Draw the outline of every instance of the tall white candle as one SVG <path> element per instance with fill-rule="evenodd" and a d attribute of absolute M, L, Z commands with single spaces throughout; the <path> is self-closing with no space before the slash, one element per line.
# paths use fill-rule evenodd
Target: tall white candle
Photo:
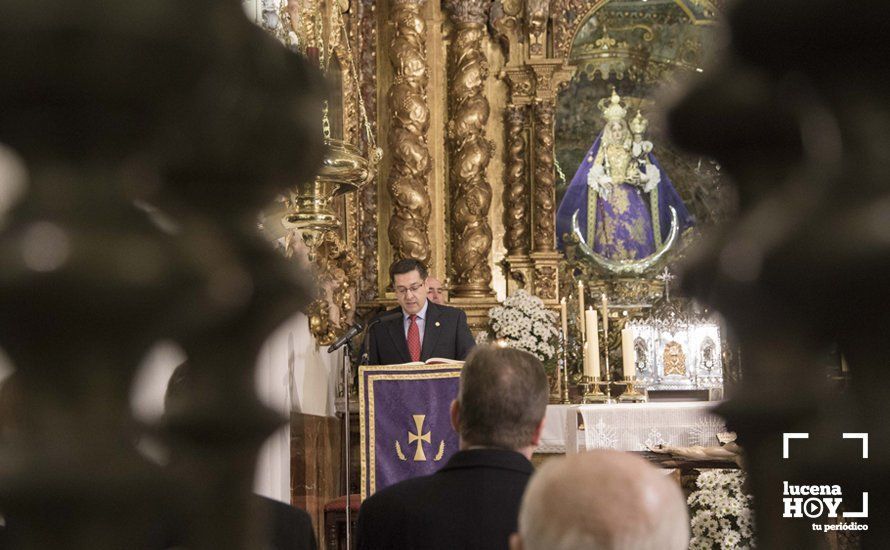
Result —
<path fill-rule="evenodd" d="M 634 347 L 634 335 L 632 329 L 628 328 L 624 328 L 622 331 L 622 337 L 623 377 L 633 379 L 635 376 L 635 363 L 636 359 Z"/>
<path fill-rule="evenodd" d="M 586 339 L 586 346 L 588 358 L 584 374 L 594 378 L 598 378 L 600 373 L 599 348 L 598 341 L 598 330 L 597 313 L 591 306 L 585 313 Z"/>
<path fill-rule="evenodd" d="M 566 340 L 568 336 L 567 329 L 567 314 L 566 299 L 567 298 L 563 297 L 560 302 L 560 311 L 561 323 L 562 337 Z"/>

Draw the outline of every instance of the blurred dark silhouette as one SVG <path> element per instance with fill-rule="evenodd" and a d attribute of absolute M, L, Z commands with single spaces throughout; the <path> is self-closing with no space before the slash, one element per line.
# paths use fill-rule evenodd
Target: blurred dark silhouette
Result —
<path fill-rule="evenodd" d="M 0 508 L 10 519 L 12 546 L 19 549 L 77 548 L 103 549 L 140 548 L 159 518 L 183 503 L 201 513 L 187 526 L 194 549 L 258 548 L 263 536 L 251 510 L 253 473 L 259 445 L 285 420 L 262 404 L 253 390 L 255 356 L 263 340 L 274 327 L 305 305 L 310 295 L 308 277 L 255 234 L 255 213 L 301 177 L 312 178 L 321 160 L 321 80 L 310 66 L 246 19 L 237 0 L 147 0 L 131 3 L 0 0 L 0 141 L 20 155 L 28 171 L 27 192 L 5 217 L 0 237 L 0 344 L 14 365 L 20 412 L 17 428 L 0 449 Z M 188 457 L 193 467 L 184 477 L 148 461 L 134 446 L 143 430 L 131 418 L 129 395 L 136 368 L 151 345 L 164 337 L 178 342 L 191 360 L 197 392 L 152 430 L 166 434 L 179 455 Z"/>
<path fill-rule="evenodd" d="M 845 510 L 860 511 L 863 491 L 877 497 L 890 489 L 885 473 L 890 434 L 890 371 L 886 368 L 890 347 L 886 334 L 890 321 L 890 288 L 884 276 L 890 266 L 890 90 L 887 86 L 890 4 L 881 1 L 799 0 L 742 0 L 732 5 L 728 19 L 730 42 L 727 51 L 684 96 L 669 115 L 674 139 L 689 150 L 711 155 L 726 167 L 738 185 L 742 208 L 738 219 L 707 240 L 690 260 L 682 279 L 685 290 L 717 308 L 727 318 L 741 343 L 743 374 L 738 395 L 721 408 L 745 449 L 755 501 L 759 546 L 769 548 L 817 547 L 822 538 L 810 525 L 831 519 L 783 519 L 783 480 L 793 484 L 841 484 Z M 867 518 L 840 518 L 836 521 L 868 523 L 868 531 L 858 531 L 863 548 L 885 548 L 890 525 L 873 519 L 885 517 L 886 499 L 872 497 Z M 839 393 L 826 376 L 821 355 L 835 344 L 848 361 L 851 377 L 847 392 Z M 795 441 L 790 458 L 782 459 L 782 433 L 805 432 L 809 438 Z M 862 440 L 842 438 L 849 433 L 869 433 L 870 457 L 862 458 Z"/>

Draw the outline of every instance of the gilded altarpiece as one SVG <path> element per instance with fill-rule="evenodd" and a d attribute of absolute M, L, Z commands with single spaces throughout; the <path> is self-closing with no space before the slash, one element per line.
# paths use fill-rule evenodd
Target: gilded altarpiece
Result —
<path fill-rule="evenodd" d="M 360 94 L 385 156 L 373 184 L 340 200 L 345 245 L 358 255 L 359 274 L 353 282 L 360 313 L 395 304 L 388 282 L 388 266 L 395 258 L 414 257 L 425 261 L 450 290 L 450 302 L 466 309 L 476 329 L 485 328 L 487 308 L 522 287 L 555 307 L 576 275 L 566 273 L 563 251 L 557 249 L 555 215 L 567 183 L 602 122 L 594 104 L 614 86 L 631 108 L 647 112 L 658 107 L 654 99 L 663 87 L 706 66 L 705 51 L 713 45 L 714 22 L 720 6 L 705 2 L 654 0 L 647 2 L 562 1 L 434 2 L 428 0 L 354 1 L 344 13 L 354 48 L 358 77 L 357 89 L 342 85 L 341 132 L 362 147 L 366 145 L 355 98 Z M 655 136 L 661 160 L 702 228 L 721 220 L 735 208 L 731 197 L 720 184 L 719 166 L 705 158 L 688 158 Z M 616 287 L 647 287 L 646 295 L 660 295 L 653 271 L 645 281 L 614 282 Z M 661 131 L 656 118 L 651 117 L 651 133 L 657 137 Z"/>

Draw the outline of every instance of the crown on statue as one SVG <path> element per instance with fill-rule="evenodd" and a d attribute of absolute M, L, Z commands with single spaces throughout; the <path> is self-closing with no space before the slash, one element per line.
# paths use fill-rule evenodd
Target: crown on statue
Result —
<path fill-rule="evenodd" d="M 648 126 L 648 120 L 642 116 L 641 112 L 638 110 L 637 114 L 631 122 L 629 126 L 631 130 L 634 134 L 644 134 Z"/>
<path fill-rule="evenodd" d="M 622 105 L 620 97 L 613 86 L 611 97 L 600 100 L 598 106 L 607 122 L 622 121 L 625 119 L 628 110 Z"/>

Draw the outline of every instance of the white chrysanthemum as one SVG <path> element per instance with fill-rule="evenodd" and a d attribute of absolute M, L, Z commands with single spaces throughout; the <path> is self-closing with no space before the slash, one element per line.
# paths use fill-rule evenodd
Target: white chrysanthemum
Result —
<path fill-rule="evenodd" d="M 754 533 L 751 521 L 751 506 L 752 497 L 744 492 L 744 474 L 740 472 L 730 472 L 719 470 L 709 470 L 701 473 L 696 482 L 697 488 L 687 499 L 691 511 L 692 519 L 691 524 L 693 537 L 690 543 L 690 548 L 748 548 L 754 546 Z"/>
<path fill-rule="evenodd" d="M 542 360 L 547 360 L 555 356 L 556 352 L 554 344 L 559 334 L 557 327 L 558 318 L 556 314 L 545 307 L 543 301 L 537 297 L 529 295 L 525 290 L 519 290 L 506 299 L 502 305 L 489 310 L 490 323 L 489 328 L 494 337 L 502 341 L 509 346 L 530 352 Z"/>
<path fill-rule="evenodd" d="M 724 532 L 723 543 L 723 548 L 736 548 L 741 541 L 740 535 L 734 531 L 730 530 Z"/>

